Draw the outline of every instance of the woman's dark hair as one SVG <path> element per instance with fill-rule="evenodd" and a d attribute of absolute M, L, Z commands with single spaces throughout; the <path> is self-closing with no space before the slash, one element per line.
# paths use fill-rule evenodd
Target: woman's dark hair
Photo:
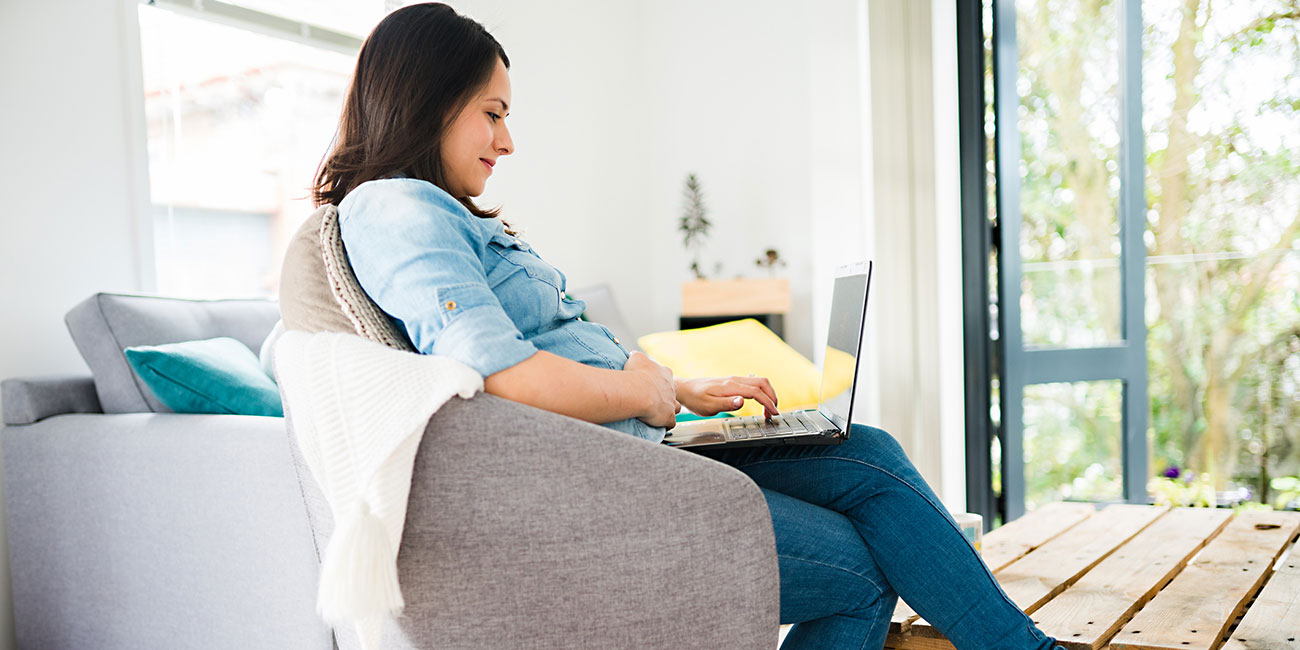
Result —
<path fill-rule="evenodd" d="M 397 172 L 448 189 L 441 157 L 442 136 L 455 118 L 491 78 L 499 58 L 508 70 L 510 62 L 503 48 L 482 25 L 440 2 L 410 5 L 392 12 L 375 27 L 361 47 L 352 81 L 348 89 L 333 147 L 319 167 L 313 187 L 314 205 L 337 204 L 358 185 Z M 474 216 L 496 217 L 501 210 L 482 211 L 467 197 L 456 197 Z"/>

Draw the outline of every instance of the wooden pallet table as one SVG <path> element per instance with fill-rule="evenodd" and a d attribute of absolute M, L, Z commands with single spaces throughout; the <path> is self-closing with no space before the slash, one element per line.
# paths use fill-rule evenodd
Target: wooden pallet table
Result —
<path fill-rule="evenodd" d="M 1234 512 L 1225 509 L 1173 508 L 1119 504 L 1098 509 L 1090 504 L 1062 503 L 1045 506 L 984 536 L 982 554 L 1006 593 L 1048 634 L 1070 649 L 1155 650 L 1300 650 L 1300 512 Z M 954 646 L 937 630 L 900 601 L 885 646 L 892 650 L 951 650 Z"/>

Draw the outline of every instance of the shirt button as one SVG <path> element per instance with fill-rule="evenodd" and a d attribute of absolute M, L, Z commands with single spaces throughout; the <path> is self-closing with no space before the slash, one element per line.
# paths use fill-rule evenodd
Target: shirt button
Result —
<path fill-rule="evenodd" d="M 613 340 L 616 344 L 620 344 L 620 341 L 617 339 L 619 338 L 614 337 Z"/>
<path fill-rule="evenodd" d="M 450 311 L 456 309 L 456 302 L 449 300 L 445 304 L 446 310 Z"/>

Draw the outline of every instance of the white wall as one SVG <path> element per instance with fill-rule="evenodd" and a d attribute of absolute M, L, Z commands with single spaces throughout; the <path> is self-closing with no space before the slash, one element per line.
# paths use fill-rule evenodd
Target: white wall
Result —
<path fill-rule="evenodd" d="M 651 164 L 647 158 L 645 89 L 640 77 L 641 41 L 634 3 L 569 0 L 541 3 L 518 0 L 471 0 L 452 4 L 462 13 L 479 21 L 501 42 L 511 60 L 512 106 L 507 119 L 517 151 L 500 162 L 479 205 L 504 207 L 502 214 L 540 253 L 565 273 L 570 290 L 605 281 L 613 287 L 616 300 L 629 323 L 651 323 L 657 307 L 646 299 L 654 278 L 655 252 L 645 244 L 653 225 L 644 212 L 647 188 L 644 182 Z"/>
<path fill-rule="evenodd" d="M 6 206 L 0 217 L 0 294 L 3 298 L 3 318 L 0 322 L 0 376 L 86 371 L 63 326 L 61 317 L 72 305 L 96 291 L 136 291 L 142 288 L 133 206 L 138 199 L 127 134 L 128 117 L 121 28 L 123 8 L 119 2 L 68 0 L 58 3 L 0 2 L 0 135 L 0 191 Z"/>
<path fill-rule="evenodd" d="M 0 214 L 0 357 L 0 377 L 88 372 L 66 333 L 61 317 L 72 305 L 96 291 L 139 291 L 146 271 L 141 267 L 134 217 L 140 183 L 129 163 L 136 154 L 129 143 L 133 117 L 127 109 L 136 98 L 126 96 L 123 4 L 101 0 L 65 0 L 57 3 L 0 1 L 0 191 L 5 207 Z M 0 648 L 14 648 L 7 560 L 0 567 Z"/>
<path fill-rule="evenodd" d="M 651 239 L 666 274 L 653 287 L 657 329 L 671 329 L 680 307 L 680 282 L 689 278 L 689 261 L 676 228 L 685 176 L 692 171 L 700 177 L 715 226 L 701 257 L 707 272 L 715 260 L 723 262 L 723 276 L 755 275 L 754 261 L 768 247 L 776 248 L 789 265 L 781 272 L 791 280 L 792 310 L 785 323 L 785 339 L 806 356 L 812 357 L 810 226 L 814 216 L 811 199 L 812 119 L 809 98 L 817 92 L 810 80 L 811 55 L 808 12 L 792 10 L 787 2 L 729 0 L 701 2 L 672 0 L 641 4 L 646 34 L 644 71 L 654 127 L 649 155 L 654 164 L 646 181 L 649 192 L 646 217 L 657 221 Z"/>
<path fill-rule="evenodd" d="M 512 60 L 512 130 L 518 151 L 499 165 L 482 204 L 504 204 L 504 216 L 569 277 L 570 287 L 608 281 L 636 334 L 675 328 L 688 261 L 676 229 L 685 174 L 698 173 L 715 226 L 703 258 L 724 263 L 724 275 L 754 274 L 753 259 L 772 246 L 788 260 L 795 312 L 786 322 L 787 338 L 796 349 L 817 360 L 824 342 L 831 271 L 840 264 L 869 257 L 877 259 L 859 421 L 881 424 L 898 435 L 951 508 L 962 508 L 961 451 L 960 414 L 919 420 L 896 409 L 900 398 L 951 413 L 953 392 L 960 398 L 960 276 L 954 276 L 955 199 L 944 197 L 944 174 L 932 174 L 927 185 L 897 185 L 876 141 L 897 133 L 878 113 L 895 101 L 871 75 L 870 63 L 895 56 L 912 61 L 916 84 L 930 84 L 935 105 L 910 108 L 934 113 L 913 128 L 938 130 L 919 157 L 945 166 L 944 72 L 913 60 L 942 34 L 942 2 L 934 0 L 934 22 L 916 23 L 897 41 L 867 42 L 867 24 L 891 33 L 888 0 L 822 0 L 813 9 L 768 0 L 589 1 L 463 0 L 453 6 L 481 22 L 501 41 Z M 94 291 L 147 291 L 153 287 L 150 233 L 137 231 L 133 215 L 142 210 L 141 158 L 137 55 L 130 45 L 135 16 L 129 1 L 66 0 L 58 3 L 0 1 L 0 188 L 7 199 L 0 240 L 0 377 L 85 371 L 60 320 L 68 308 Z M 0 580 L 0 650 L 12 648 L 6 580 Z M 883 200 L 912 205 L 885 228 L 877 215 Z M 888 264 L 899 247 L 932 252 Z M 909 331 L 905 356 L 894 358 L 897 331 Z M 915 329 L 921 318 L 938 318 L 946 326 Z M 891 383 L 910 387 L 904 398 L 885 391 Z M 929 191 L 931 208 L 915 209 Z"/>

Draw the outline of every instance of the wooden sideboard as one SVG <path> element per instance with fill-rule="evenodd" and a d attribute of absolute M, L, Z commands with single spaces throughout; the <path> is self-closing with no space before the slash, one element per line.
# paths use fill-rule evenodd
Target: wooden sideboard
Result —
<path fill-rule="evenodd" d="M 753 318 L 761 322 L 779 336 L 783 336 L 784 317 L 790 310 L 791 300 L 789 282 L 786 278 L 743 278 L 726 280 L 696 280 L 684 283 L 682 289 L 682 312 L 679 324 L 680 329 L 692 329 L 747 318 Z"/>

